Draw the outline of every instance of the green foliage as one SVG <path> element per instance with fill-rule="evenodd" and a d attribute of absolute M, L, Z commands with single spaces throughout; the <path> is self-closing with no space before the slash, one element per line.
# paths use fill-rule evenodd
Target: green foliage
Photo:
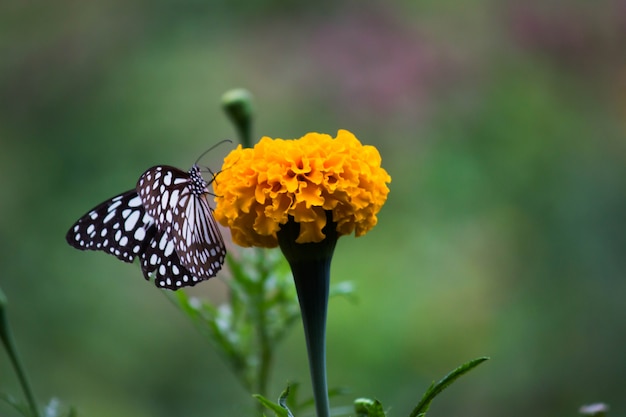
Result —
<path fill-rule="evenodd" d="M 410 417 L 424 417 L 434 398 L 453 383 L 457 379 L 490 358 L 482 357 L 470 361 L 460 366 L 451 372 L 442 379 L 436 383 L 431 384 L 416 407 L 411 411 Z"/>
<path fill-rule="evenodd" d="M 461 365 L 452 371 L 439 381 L 432 384 L 423 395 L 420 401 L 410 414 L 409 417 L 425 417 L 432 401 L 442 392 L 459 378 L 490 358 L 484 357 L 480 357 Z M 292 417 L 298 413 L 292 414 L 291 410 L 295 409 L 295 401 L 296 391 L 289 386 L 282 392 L 277 404 L 259 395 L 254 396 L 263 406 L 273 411 L 277 417 Z M 378 399 L 359 398 L 354 401 L 354 410 L 357 417 L 387 417 L 382 404 Z"/>
<path fill-rule="evenodd" d="M 265 395 L 276 348 L 298 321 L 300 312 L 290 271 L 288 265 L 278 250 L 253 248 L 241 250 L 236 256 L 231 254 L 227 255 L 227 266 L 232 276 L 226 282 L 229 287 L 229 297 L 226 303 L 215 307 L 212 302 L 195 297 L 189 297 L 185 291 L 168 292 L 165 293 L 210 341 L 220 354 L 227 360 L 238 379 L 249 392 Z M 331 286 L 330 295 L 354 299 L 354 286 L 349 282 L 343 281 Z"/>
<path fill-rule="evenodd" d="M 76 411 L 73 407 L 67 407 L 62 404 L 60 400 L 56 398 L 52 398 L 44 408 L 41 417 L 77 417 L 78 415 Z M 40 414 L 33 414 L 33 412 L 29 405 L 15 398 L 8 394 L 0 392 L 0 401 L 3 401 L 11 406 L 21 415 L 25 417 L 35 417 Z"/>
<path fill-rule="evenodd" d="M 287 404 L 287 399 L 290 393 L 290 387 L 288 386 L 281 394 L 278 400 L 278 403 L 275 403 L 269 400 L 258 394 L 254 396 L 262 405 L 269 409 L 273 411 L 277 417 L 294 417 L 290 410 Z"/>
<path fill-rule="evenodd" d="M 299 310 L 288 266 L 277 250 L 254 249 L 241 250 L 237 258 L 229 253 L 227 257 L 227 265 L 232 277 L 226 281 L 230 289 L 228 302 L 216 307 L 211 302 L 194 297 L 189 297 L 183 290 L 167 294 L 170 299 L 191 319 L 201 332 L 207 336 L 213 345 L 227 360 L 238 379 L 250 393 L 255 392 L 265 395 L 276 346 L 283 339 L 299 318 Z"/>
<path fill-rule="evenodd" d="M 489 358 L 483 357 L 468 362 L 460 366 L 451 372 L 438 382 L 431 385 L 424 394 L 418 405 L 414 408 L 409 417 L 425 417 L 427 411 L 435 397 L 440 394 L 443 390 L 449 386 L 457 379 L 488 359 Z M 376 399 L 360 398 L 354 401 L 355 412 L 357 417 L 386 417 L 382 404 Z"/>
<path fill-rule="evenodd" d="M 276 403 L 262 396 L 255 394 L 254 397 L 265 407 L 275 412 L 276 415 L 280 417 L 293 417 L 305 413 L 305 409 L 314 406 L 314 398 L 303 401 L 297 400 L 299 384 L 295 383 L 287 386 L 280 396 Z M 335 389 L 330 389 L 328 393 L 328 397 L 331 398 L 345 393 L 345 389 L 337 388 Z M 336 409 L 332 411 L 332 415 L 337 416 L 346 414 L 341 410 Z"/>
<path fill-rule="evenodd" d="M 255 249 L 242 252 L 238 259 L 229 254 L 228 263 L 232 276 L 229 282 L 230 293 L 229 302 L 217 308 L 209 302 L 188 296 L 184 291 L 165 292 L 169 297 L 227 359 L 236 375 L 248 390 L 266 390 L 275 349 L 299 316 L 297 302 L 286 263 L 277 251 Z M 6 316 L 6 299 L 0 290 L 1 330 L 3 345 L 14 361 L 16 372 L 21 378 L 28 403 L 22 402 L 7 394 L 0 393 L 0 399 L 10 405 L 25 417 L 40 417 L 39 412 L 15 350 Z M 457 368 L 437 383 L 430 386 L 409 417 L 424 417 L 433 399 L 458 378 L 488 359 L 484 357 L 469 362 Z M 280 396 L 276 404 L 260 393 L 254 394 L 260 405 L 274 412 L 277 417 L 295 417 L 291 410 L 314 404 L 310 400 L 301 404 L 297 402 L 298 383 L 287 387 Z M 380 401 L 360 398 L 354 401 L 355 411 L 358 417 L 386 417 Z M 72 408 L 65 410 L 60 401 L 54 397 L 44 408 L 41 417 L 76 417 L 76 411 Z M 332 291 L 337 295 L 352 295 L 352 286 L 342 283 Z M 328 396 L 340 394 L 343 390 L 333 390 Z"/>
<path fill-rule="evenodd" d="M 36 401 L 25 369 L 20 358 L 7 315 L 8 300 L 0 288 L 0 340 L 9 358 L 14 371 L 18 378 L 26 400 L 25 404 L 16 400 L 12 397 L 8 395 L 3 395 L 2 399 L 8 403 L 28 417 L 39 417 L 40 415 Z"/>
<path fill-rule="evenodd" d="M 359 398 L 354 401 L 354 406 L 357 417 L 385 417 L 386 415 L 383 409 L 382 405 L 379 401 L 375 399 Z"/>
<path fill-rule="evenodd" d="M 6 393 L 0 392 L 0 400 L 10 405 L 20 414 L 25 417 L 76 417 L 76 411 L 72 408 L 66 410 L 58 399 L 52 398 L 44 408 L 42 415 L 40 412 L 24 367 L 19 356 L 7 316 L 7 308 L 8 300 L 0 287 L 0 340 L 10 360 L 14 370 L 20 382 L 26 401 L 21 401 Z"/>

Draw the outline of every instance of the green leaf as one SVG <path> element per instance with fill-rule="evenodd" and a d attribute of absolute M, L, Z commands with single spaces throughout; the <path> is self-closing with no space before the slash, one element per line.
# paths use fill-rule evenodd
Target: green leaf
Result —
<path fill-rule="evenodd" d="M 252 395 L 267 408 L 271 409 L 275 413 L 277 417 L 294 417 L 287 405 L 288 399 L 290 392 L 290 387 L 289 384 L 281 394 L 278 400 L 278 403 L 275 403 L 258 394 Z"/>
<path fill-rule="evenodd" d="M 269 409 L 273 411 L 277 417 L 293 417 L 288 408 L 284 408 L 279 404 L 275 403 L 258 394 L 254 394 L 253 397 L 257 399 L 262 405 Z"/>
<path fill-rule="evenodd" d="M 301 406 L 297 401 L 300 385 L 297 381 L 296 383 L 289 383 L 288 387 L 289 389 L 289 394 L 286 398 L 286 404 L 288 408 L 294 410 L 298 411 Z"/>
<path fill-rule="evenodd" d="M 287 405 L 287 399 L 289 395 L 290 389 L 289 384 L 284 391 L 281 394 L 279 398 L 278 403 L 283 409 L 287 410 L 287 411 L 290 416 L 292 415 Z"/>
<path fill-rule="evenodd" d="M 232 286 L 234 283 L 238 283 L 242 289 L 237 288 L 231 288 L 235 291 L 249 292 L 251 288 L 252 284 L 252 279 L 249 278 L 243 267 L 243 262 L 239 262 L 236 258 L 227 253 L 226 262 L 229 270 L 231 274 L 233 283 L 228 283 Z"/>
<path fill-rule="evenodd" d="M 354 401 L 355 412 L 357 417 L 385 417 L 385 415 L 382 404 L 376 399 L 373 400 L 365 398 L 359 398 Z"/>
<path fill-rule="evenodd" d="M 431 385 L 425 393 L 420 401 L 410 415 L 410 417 L 424 417 L 430 405 L 434 398 L 461 376 L 468 372 L 483 362 L 489 359 L 488 357 L 481 357 L 470 361 L 460 366 L 451 372 L 438 382 Z"/>

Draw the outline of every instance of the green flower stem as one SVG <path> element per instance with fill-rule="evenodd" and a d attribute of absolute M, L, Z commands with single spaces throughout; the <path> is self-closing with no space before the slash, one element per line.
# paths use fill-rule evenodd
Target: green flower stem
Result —
<path fill-rule="evenodd" d="M 291 219 L 283 226 L 277 234 L 280 247 L 290 265 L 293 275 L 301 310 L 309 360 L 309 365 L 316 408 L 317 417 L 330 417 L 330 410 L 326 372 L 326 329 L 327 309 L 329 294 L 331 260 L 338 237 L 336 230 L 336 225 L 332 220 L 332 213 L 327 212 L 327 223 L 323 231 L 326 237 L 322 242 L 300 244 L 295 242 L 299 234 L 300 225 Z"/>
<path fill-rule="evenodd" d="M 256 321 L 256 329 L 259 345 L 259 365 L 257 377 L 257 393 L 263 396 L 267 396 L 267 388 L 272 361 L 272 344 L 268 332 L 268 328 L 267 317 L 265 309 L 265 286 L 267 275 L 264 270 L 263 275 L 263 279 L 260 279 L 255 294 L 255 303 L 254 301 Z"/>
<path fill-rule="evenodd" d="M 231 121 L 234 125 L 241 143 L 244 148 L 248 148 L 252 147 L 252 125 L 253 115 L 252 96 L 250 92 L 242 88 L 230 90 L 223 94 L 222 99 L 222 107 Z"/>
<path fill-rule="evenodd" d="M 315 261 L 290 263 L 293 274 L 301 310 L 309 360 L 311 379 L 318 417 L 330 417 L 326 368 L 326 323 L 330 276 L 330 258 Z"/>
<path fill-rule="evenodd" d="M 258 375 L 258 385 L 257 392 L 263 395 L 267 395 L 267 388 L 272 361 L 272 352 L 270 343 L 265 328 L 263 329 L 259 329 L 260 351 L 260 361 Z M 264 322 L 262 325 L 267 326 Z"/>
<path fill-rule="evenodd" d="M 26 372 L 20 360 L 6 314 L 7 299 L 0 288 L 0 337 L 11 362 L 18 377 L 33 417 L 39 417 L 40 415 Z"/>

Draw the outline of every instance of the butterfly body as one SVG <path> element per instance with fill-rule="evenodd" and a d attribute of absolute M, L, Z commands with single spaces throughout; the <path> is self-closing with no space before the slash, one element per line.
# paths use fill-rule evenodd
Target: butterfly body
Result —
<path fill-rule="evenodd" d="M 201 175 L 199 167 L 195 164 L 188 173 L 174 167 L 161 165 L 150 168 L 140 177 L 135 190 L 127 191 L 100 204 L 78 220 L 67 233 L 66 239 L 71 246 L 83 250 L 101 250 L 114 255 L 125 262 L 133 262 L 138 256 L 146 280 L 154 273 L 156 286 L 174 290 L 186 286 L 191 286 L 216 275 L 224 262 L 226 251 L 222 236 L 213 217 L 207 198 L 209 194 L 208 185 Z"/>

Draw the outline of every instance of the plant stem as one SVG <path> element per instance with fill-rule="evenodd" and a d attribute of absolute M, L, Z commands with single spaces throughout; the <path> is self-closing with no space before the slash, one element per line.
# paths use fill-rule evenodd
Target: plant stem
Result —
<path fill-rule="evenodd" d="M 14 340 L 6 314 L 6 309 L 7 301 L 5 296 L 0 288 L 0 337 L 18 378 L 33 417 L 38 417 L 40 416 L 36 401 L 27 377 L 26 371 L 22 365 Z"/>
<path fill-rule="evenodd" d="M 330 263 L 331 258 L 308 262 L 292 262 L 291 266 L 300 304 L 309 360 L 309 364 L 317 417 L 330 417 L 330 410 L 326 371 L 326 327 L 327 307 L 329 292 Z M 319 279 L 325 277 L 327 279 Z"/>
<path fill-rule="evenodd" d="M 326 238 L 319 242 L 301 243 L 296 242 L 300 229 L 300 225 L 291 219 L 281 227 L 277 234 L 280 247 L 291 268 L 298 296 L 306 340 L 313 391 L 317 413 L 317 417 L 330 417 L 330 411 L 326 372 L 326 327 L 330 280 L 330 265 L 338 237 L 335 224 L 332 220 L 332 213 L 326 211 L 327 222 L 322 231 Z"/>
<path fill-rule="evenodd" d="M 267 388 L 272 360 L 272 350 L 271 341 L 268 332 L 268 326 L 266 318 L 265 303 L 266 303 L 265 284 L 270 272 L 265 270 L 264 265 L 259 265 L 261 276 L 257 284 L 255 304 L 256 310 L 255 312 L 256 318 L 257 333 L 259 342 L 259 367 L 257 377 L 257 392 L 263 396 L 267 396 Z M 260 253 L 258 259 L 265 259 Z"/>

